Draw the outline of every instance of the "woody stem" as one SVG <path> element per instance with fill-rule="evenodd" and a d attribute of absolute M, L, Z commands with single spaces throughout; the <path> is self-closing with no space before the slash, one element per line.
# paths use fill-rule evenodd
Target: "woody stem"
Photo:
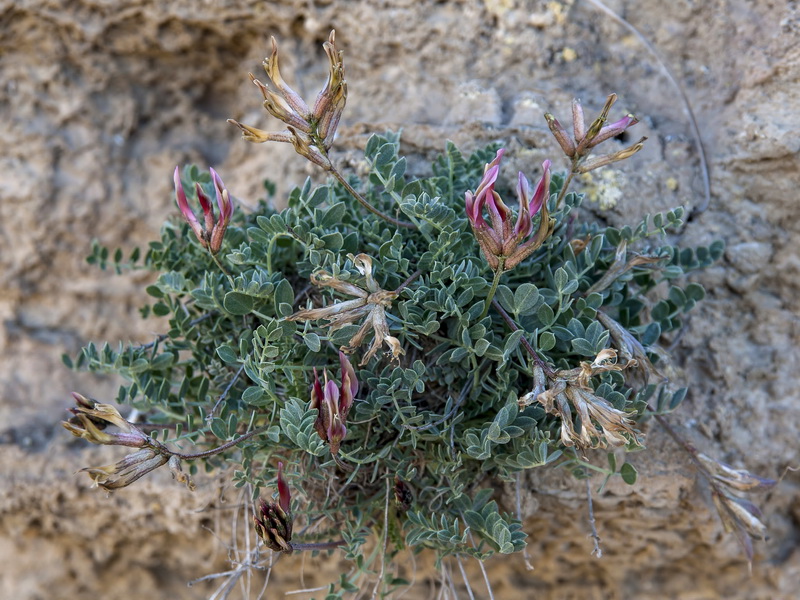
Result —
<path fill-rule="evenodd" d="M 371 205 L 367 201 L 360 193 L 353 188 L 336 168 L 331 165 L 329 171 L 345 188 L 364 208 L 386 221 L 398 227 L 413 229 L 418 228 L 414 224 L 396 219 L 382 212 Z"/>
<path fill-rule="evenodd" d="M 312 543 L 290 543 L 292 550 L 300 551 L 309 550 L 320 550 L 337 548 L 345 544 L 345 540 L 336 540 L 336 541 Z"/>
<path fill-rule="evenodd" d="M 489 308 L 492 302 L 499 284 L 500 278 L 504 271 L 505 257 L 498 257 L 499 262 L 494 274 L 494 278 L 490 289 L 486 299 L 483 311 L 478 321 L 482 320 L 487 316 Z"/>
<path fill-rule="evenodd" d="M 663 415 L 655 414 L 654 418 L 675 442 L 687 453 L 697 469 L 706 477 L 713 487 L 716 487 L 712 475 L 697 457 L 699 453 L 697 449 L 674 429 Z"/>
<path fill-rule="evenodd" d="M 555 372 L 539 355 L 523 334 L 520 340 L 523 346 L 534 361 L 544 372 L 547 377 L 551 379 L 555 379 Z M 512 331 L 512 332 L 518 330 L 519 328 L 513 320 L 497 301 L 493 299 L 492 304 Z"/>
<path fill-rule="evenodd" d="M 398 294 L 406 287 L 420 276 L 422 272 L 421 270 L 417 270 L 410 276 L 395 290 L 394 289 L 395 294 Z"/>
<path fill-rule="evenodd" d="M 204 458 L 218 454 L 248 439 L 266 431 L 270 427 L 268 425 L 253 430 L 226 443 L 216 448 L 198 453 L 192 454 L 184 454 L 168 450 L 169 453 L 183 460 L 191 460 L 200 458 Z"/>
<path fill-rule="evenodd" d="M 560 206 L 562 201 L 565 196 L 568 189 L 569 185 L 575 174 L 575 170 L 577 166 L 577 159 L 573 159 L 569 172 L 563 184 L 556 202 L 556 211 Z"/>

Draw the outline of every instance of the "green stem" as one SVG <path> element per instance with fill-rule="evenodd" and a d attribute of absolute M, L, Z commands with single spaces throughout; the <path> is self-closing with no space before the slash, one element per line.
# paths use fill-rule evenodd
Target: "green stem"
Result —
<path fill-rule="evenodd" d="M 216 254 L 211 253 L 212 258 L 218 267 L 228 279 L 232 289 L 234 287 L 234 281 L 230 273 L 226 269 L 223 265 L 218 258 Z"/>
<path fill-rule="evenodd" d="M 417 229 L 416 225 L 412 223 L 401 221 L 385 214 L 368 203 L 366 199 L 350 185 L 347 181 L 339 172 L 335 167 L 331 166 L 329 171 L 345 188 L 364 208 L 386 221 L 393 224 L 398 227 L 402 227 L 412 229 Z"/>
<path fill-rule="evenodd" d="M 292 240 L 299 241 L 299 240 L 290 234 L 286 233 L 278 233 L 271 239 L 268 245 L 266 263 L 267 261 L 267 271 L 270 275 L 273 273 L 272 260 L 273 253 L 276 242 L 279 238 L 284 237 Z"/>
<path fill-rule="evenodd" d="M 491 304 L 499 284 L 500 278 L 504 271 L 503 266 L 504 268 L 505 258 L 503 257 L 499 257 L 499 263 L 497 268 L 495 271 L 493 282 L 486 299 L 484 309 L 478 321 L 482 321 L 487 315 Z"/>

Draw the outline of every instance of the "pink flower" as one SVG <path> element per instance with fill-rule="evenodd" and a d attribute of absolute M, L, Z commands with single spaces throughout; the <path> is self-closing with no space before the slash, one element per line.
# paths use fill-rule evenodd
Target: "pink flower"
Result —
<path fill-rule="evenodd" d="M 200 223 L 190 207 L 181 182 L 179 167 L 176 167 L 174 174 L 174 181 L 176 193 L 176 200 L 181 212 L 203 247 L 207 249 L 213 254 L 218 253 L 221 247 L 224 235 L 233 212 L 233 205 L 229 193 L 221 179 L 214 169 L 209 168 L 215 191 L 219 215 L 215 216 L 210 199 L 206 196 L 199 183 L 195 183 L 197 196 L 204 215 L 204 225 Z"/>
<path fill-rule="evenodd" d="M 341 442 L 346 437 L 347 431 L 345 423 L 359 388 L 359 383 L 356 377 L 355 372 L 346 355 L 340 350 L 339 354 L 341 374 L 341 384 L 338 388 L 333 381 L 329 381 L 327 370 L 324 374 L 324 385 L 321 384 L 315 368 L 314 373 L 314 381 L 311 391 L 311 408 L 318 409 L 318 415 L 314 426 L 321 439 L 328 442 L 333 456 L 338 453 Z"/>
<path fill-rule="evenodd" d="M 466 213 L 475 236 L 491 268 L 509 270 L 513 268 L 539 247 L 549 235 L 552 229 L 546 204 L 549 197 L 550 171 L 551 162 L 547 160 L 542 163 L 543 173 L 531 197 L 528 179 L 520 172 L 518 176 L 517 193 L 519 205 L 519 211 L 516 222 L 512 224 L 512 212 L 505 204 L 494 188 L 498 176 L 504 149 L 500 149 L 492 162 L 486 165 L 484 176 L 475 192 L 467 191 L 465 198 Z M 533 218 L 539 212 L 541 216 L 538 229 L 533 237 Z M 489 223 L 484 219 L 483 212 L 485 206 L 489 215 Z"/>

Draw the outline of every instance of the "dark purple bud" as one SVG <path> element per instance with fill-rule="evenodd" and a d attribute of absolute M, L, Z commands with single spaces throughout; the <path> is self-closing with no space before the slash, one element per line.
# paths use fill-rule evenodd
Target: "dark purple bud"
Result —
<path fill-rule="evenodd" d="M 397 476 L 395 476 L 394 493 L 398 508 L 404 512 L 408 511 L 411 507 L 413 502 L 413 496 L 407 483 L 403 481 Z"/>
<path fill-rule="evenodd" d="M 314 368 L 314 380 L 310 394 L 311 398 L 311 409 L 317 409 L 318 413 L 314 425 L 315 429 L 322 440 L 327 441 L 326 425 L 325 425 L 323 413 L 323 406 L 324 392 L 317 373 L 316 368 Z"/>

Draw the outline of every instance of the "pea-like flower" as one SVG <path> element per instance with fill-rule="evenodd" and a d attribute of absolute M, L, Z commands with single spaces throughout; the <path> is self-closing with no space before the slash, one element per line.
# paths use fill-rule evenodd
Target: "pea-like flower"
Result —
<path fill-rule="evenodd" d="M 318 410 L 318 414 L 315 424 L 315 428 L 321 439 L 327 442 L 333 455 L 338 453 L 341 442 L 347 435 L 346 420 L 359 388 L 359 384 L 352 366 L 346 355 L 340 351 L 339 356 L 341 372 L 341 384 L 338 388 L 335 383 L 329 380 L 327 370 L 324 374 L 324 385 L 320 383 L 316 370 L 314 370 L 314 381 L 311 391 L 311 407 Z"/>
<path fill-rule="evenodd" d="M 279 495 L 279 502 L 261 500 L 257 511 L 254 517 L 254 526 L 257 534 L 268 548 L 276 552 L 292 553 L 293 549 L 291 542 L 292 536 L 293 518 L 291 512 L 291 497 L 289 487 L 283 476 L 283 463 L 279 461 L 278 466 L 277 484 Z"/>
<path fill-rule="evenodd" d="M 603 166 L 626 159 L 642 149 L 646 137 L 642 137 L 639 141 L 629 147 L 614 153 L 594 158 L 590 161 L 582 162 L 598 144 L 619 135 L 640 121 L 634 115 L 628 114 L 614 123 L 607 124 L 608 114 L 617 97 L 616 94 L 610 94 L 600 114 L 587 129 L 583 109 L 579 100 L 575 99 L 572 104 L 573 130 L 572 139 L 559 121 L 550 113 L 545 113 L 545 118 L 553 135 L 567 157 L 573 160 L 573 172 L 578 173 L 585 173 Z"/>
<path fill-rule="evenodd" d="M 517 193 L 519 204 L 519 211 L 516 221 L 512 224 L 512 213 L 494 189 L 498 176 L 504 149 L 500 149 L 492 162 L 486 165 L 484 175 L 475 193 L 467 190 L 465 200 L 467 217 L 477 240 L 490 267 L 495 271 L 499 268 L 506 271 L 512 269 L 542 245 L 552 231 L 553 224 L 549 216 L 547 205 L 550 183 L 550 160 L 545 160 L 542 165 L 543 173 L 532 195 L 527 178 L 520 172 L 518 176 Z M 533 217 L 538 213 L 540 217 L 538 228 L 533 236 Z M 484 207 L 488 210 L 489 222 L 484 219 Z"/>
<path fill-rule="evenodd" d="M 199 183 L 195 183 L 197 196 L 204 215 L 204 222 L 202 226 L 190 207 L 180 177 L 179 167 L 175 168 L 174 175 L 174 182 L 176 193 L 176 200 L 182 214 L 203 247 L 207 249 L 213 254 L 217 254 L 221 247 L 225 232 L 233 212 L 233 204 L 228 191 L 215 169 L 209 168 L 215 192 L 219 215 L 215 216 L 211 201 L 205 193 Z"/>
<path fill-rule="evenodd" d="M 338 124 L 346 103 L 347 92 L 342 55 L 335 47 L 335 31 L 331 31 L 328 41 L 323 44 L 329 63 L 329 72 L 327 82 L 318 95 L 313 109 L 287 84 L 281 75 L 279 68 L 277 44 L 273 36 L 271 56 L 263 61 L 263 66 L 277 93 L 260 81 L 251 72 L 250 77 L 264 97 L 263 105 L 269 113 L 287 125 L 285 130 L 278 132 L 267 132 L 238 122 L 232 119 L 228 121 L 241 129 L 244 140 L 256 143 L 271 141 L 292 143 L 297 153 L 326 169 L 332 168 L 327 153 L 333 142 Z"/>

